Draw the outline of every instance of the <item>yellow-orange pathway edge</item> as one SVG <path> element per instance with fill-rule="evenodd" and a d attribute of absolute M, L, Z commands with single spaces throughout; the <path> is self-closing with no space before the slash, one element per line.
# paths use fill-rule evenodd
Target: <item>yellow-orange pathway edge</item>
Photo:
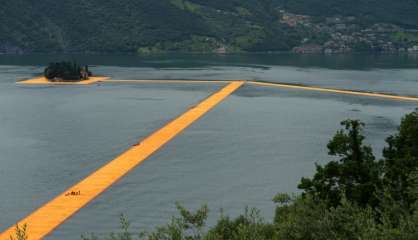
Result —
<path fill-rule="evenodd" d="M 19 225 L 27 224 L 29 240 L 41 239 L 78 211 L 139 164 L 160 148 L 226 98 L 245 83 L 242 81 L 233 81 L 219 91 L 215 93 L 168 124 L 148 137 L 138 144 L 132 147 L 127 151 L 93 173 L 55 198 L 38 209 L 25 218 L 18 222 Z M 13 226 L 0 234 L 0 240 L 4 240 L 15 234 L 15 227 Z"/>
<path fill-rule="evenodd" d="M 47 79 L 48 78 L 42 77 L 38 77 L 27 80 L 19 81 L 18 80 L 17 84 L 32 85 L 87 85 L 99 82 L 108 80 L 110 79 L 109 77 L 99 76 L 92 76 L 94 77 L 89 77 L 89 79 L 88 80 L 74 81 L 73 82 L 69 81 L 68 82 L 62 81 L 52 82 Z"/>
<path fill-rule="evenodd" d="M 247 83 L 255 85 L 264 86 L 283 88 L 294 89 L 306 90 L 311 91 L 315 91 L 333 93 L 350 95 L 361 96 L 381 98 L 396 100 L 409 101 L 418 101 L 418 97 L 408 96 L 393 95 L 381 93 L 365 92 L 349 90 L 345 90 L 326 88 L 311 86 L 294 85 L 290 84 L 280 83 L 275 83 L 255 81 L 247 81 Z"/>
<path fill-rule="evenodd" d="M 228 83 L 232 81 L 230 80 L 182 80 L 178 79 L 168 80 L 163 80 L 159 79 L 151 80 L 142 79 L 140 80 L 107 80 L 104 82 L 115 83 L 182 83 L 186 84 L 191 83 Z M 234 80 L 237 81 L 244 81 L 242 80 Z"/>

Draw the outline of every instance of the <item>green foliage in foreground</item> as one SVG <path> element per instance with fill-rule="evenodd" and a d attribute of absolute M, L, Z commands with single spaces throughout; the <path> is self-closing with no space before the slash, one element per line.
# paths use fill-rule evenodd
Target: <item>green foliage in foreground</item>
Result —
<path fill-rule="evenodd" d="M 341 158 L 337 161 L 331 161 L 324 167 L 317 165 L 316 173 L 312 180 L 303 177 L 299 188 L 305 190 L 306 193 L 314 194 L 318 194 L 321 199 L 326 200 L 332 206 L 338 206 L 345 195 L 350 201 L 363 206 L 371 205 L 375 207 L 378 201 L 377 196 L 377 192 L 381 187 L 381 162 L 376 162 L 372 152 L 372 148 L 363 144 L 364 138 L 361 134 L 362 128 L 365 125 L 356 120 L 348 120 L 341 123 L 345 128 L 337 132 L 333 139 L 328 144 L 329 155 Z"/>
<path fill-rule="evenodd" d="M 356 120 L 348 120 L 341 123 L 345 127 L 337 133 L 328 144 L 329 154 L 338 159 L 323 166 L 317 166 L 317 171 L 312 179 L 303 178 L 300 185 L 304 193 L 299 196 L 290 196 L 286 194 L 277 194 L 273 200 L 277 205 L 275 211 L 275 216 L 273 222 L 265 222 L 256 209 L 248 209 L 235 219 L 222 215 L 213 227 L 205 227 L 209 209 L 205 206 L 192 213 L 178 204 L 179 216 L 173 217 L 170 223 L 157 228 L 152 232 L 143 232 L 139 234 L 133 234 L 129 229 L 129 223 L 125 218 L 121 218 L 122 232 L 115 234 L 111 234 L 109 239 L 116 240 L 130 240 L 134 239 L 153 240 L 296 240 L 326 240 L 330 239 L 351 240 L 418 240 L 418 110 L 403 117 L 398 133 L 387 139 L 387 146 L 384 150 L 384 159 L 376 161 L 369 146 L 364 145 L 362 131 L 364 124 Z M 98 240 L 97 235 L 82 236 L 82 240 Z"/>

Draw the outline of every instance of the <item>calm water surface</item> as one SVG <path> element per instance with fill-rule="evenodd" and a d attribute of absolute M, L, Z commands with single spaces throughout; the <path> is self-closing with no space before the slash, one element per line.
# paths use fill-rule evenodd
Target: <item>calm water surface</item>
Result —
<path fill-rule="evenodd" d="M 418 72 L 417 59 L 412 56 L 307 56 L 258 54 L 224 56 L 170 55 L 141 58 L 132 56 L 0 56 L 0 230 L 5 228 L 78 181 L 131 146 L 215 91 L 221 88 L 220 84 L 165 85 L 157 84 L 136 85 L 128 84 L 106 84 L 87 86 L 33 87 L 16 86 L 14 82 L 40 73 L 44 63 L 63 58 L 75 58 L 95 65 L 94 72 L 111 76 L 115 79 L 251 79 L 383 92 L 418 96 Z M 80 234 L 90 231 L 104 233 L 118 229 L 118 214 L 125 213 L 132 221 L 133 228 L 148 228 L 167 222 L 175 212 L 174 203 L 178 201 L 191 208 L 207 203 L 211 210 L 210 224 L 217 218 L 220 207 L 233 216 L 242 212 L 245 206 L 257 206 L 268 220 L 273 216 L 271 197 L 278 192 L 297 192 L 297 184 L 301 176 L 312 176 L 315 162 L 324 163 L 330 160 L 325 149 L 326 143 L 339 127 L 339 122 L 347 118 L 358 118 L 366 123 L 367 142 L 373 146 L 378 157 L 384 145 L 384 138 L 395 131 L 402 116 L 416 108 L 418 104 L 369 98 L 250 86 L 245 86 L 193 125 L 51 234 L 47 239 L 77 239 Z"/>

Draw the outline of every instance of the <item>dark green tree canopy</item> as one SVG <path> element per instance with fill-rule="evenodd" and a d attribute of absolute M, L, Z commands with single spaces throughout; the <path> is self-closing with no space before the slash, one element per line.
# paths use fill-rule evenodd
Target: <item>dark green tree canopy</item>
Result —
<path fill-rule="evenodd" d="M 390 186 L 391 196 L 395 199 L 401 201 L 405 204 L 409 205 L 415 203 L 415 198 L 410 196 L 409 195 L 407 190 L 411 187 L 409 180 L 410 174 L 418 169 L 418 109 L 413 112 L 402 119 L 398 134 L 391 136 L 387 139 L 387 146 L 384 150 L 383 153 L 385 160 L 384 168 L 385 170 L 384 182 Z"/>
<path fill-rule="evenodd" d="M 80 67 L 77 63 L 73 62 L 68 62 L 62 61 L 64 62 L 57 62 L 51 63 L 46 67 L 44 71 L 44 75 L 48 80 L 53 81 L 77 81 L 84 80 L 89 79 L 87 78 L 93 74 L 89 71 L 88 66 Z"/>
<path fill-rule="evenodd" d="M 364 124 L 357 120 L 348 120 L 341 123 L 345 128 L 337 132 L 328 145 L 329 154 L 340 159 L 337 161 L 332 161 L 324 166 L 316 165 L 317 171 L 312 179 L 306 178 L 302 178 L 299 188 L 305 191 L 305 193 L 310 193 L 328 201 L 333 206 L 337 206 L 344 195 L 350 200 L 360 205 L 370 204 L 377 205 L 376 192 L 379 185 L 380 187 L 381 164 L 375 160 L 370 146 L 364 145 L 362 131 Z"/>

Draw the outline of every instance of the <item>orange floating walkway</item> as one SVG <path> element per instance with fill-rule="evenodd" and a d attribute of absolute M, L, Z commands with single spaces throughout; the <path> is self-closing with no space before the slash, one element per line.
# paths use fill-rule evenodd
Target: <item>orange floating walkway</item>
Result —
<path fill-rule="evenodd" d="M 184 84 L 193 83 L 228 83 L 232 81 L 222 80 L 184 80 L 186 79 L 182 80 L 177 79 L 173 80 L 149 80 L 143 79 L 145 80 L 107 80 L 104 82 L 113 83 L 186 83 Z"/>
<path fill-rule="evenodd" d="M 38 209 L 30 215 L 19 222 L 19 225 L 28 224 L 28 235 L 30 240 L 41 239 L 53 230 L 116 182 L 122 177 L 160 148 L 222 101 L 245 83 L 241 81 L 235 81 L 230 83 L 225 87 L 183 114 L 179 117 L 151 135 L 141 142 L 93 173 L 89 176 Z M 0 234 L 0 239 L 9 239 L 10 235 L 14 235 L 15 231 L 15 227 L 13 226 Z"/>
<path fill-rule="evenodd" d="M 333 93 L 351 95 L 372 97 L 389 99 L 393 100 L 410 101 L 418 101 L 418 97 L 410 96 L 405 96 L 381 93 L 366 92 L 362 91 L 336 89 L 311 86 L 297 85 L 285 83 L 279 83 L 258 81 L 254 80 L 253 81 L 237 80 L 188 80 L 184 79 L 180 80 L 176 79 L 170 80 L 156 80 L 158 79 L 150 80 L 145 79 L 143 80 L 112 80 L 107 77 L 92 77 L 88 80 L 77 82 L 51 82 L 43 77 L 39 77 L 33 79 L 22 81 L 17 82 L 18 84 L 41 85 L 85 85 L 92 84 L 97 82 L 110 83 L 181 83 L 185 84 L 190 83 L 227 83 L 237 81 L 243 81 L 243 82 L 255 85 L 273 87 L 274 87 L 305 90 L 314 91 Z"/>
<path fill-rule="evenodd" d="M 347 90 L 343 90 L 327 88 L 318 87 L 310 86 L 305 86 L 288 84 L 280 83 L 274 83 L 255 81 L 248 81 L 246 82 L 254 85 L 274 87 L 285 88 L 315 91 L 333 93 L 351 95 L 362 96 L 382 98 L 395 100 L 410 101 L 418 101 L 418 97 L 393 95 L 381 93 L 363 92 L 359 91 Z"/>
<path fill-rule="evenodd" d="M 98 82 L 104 81 L 110 79 L 109 77 L 95 76 L 97 77 L 89 77 L 89 79 L 75 82 L 63 82 L 65 81 L 57 82 L 52 82 L 47 79 L 44 77 L 37 77 L 32 79 L 20 81 L 16 83 L 18 84 L 33 85 L 87 85 L 92 84 Z"/>

